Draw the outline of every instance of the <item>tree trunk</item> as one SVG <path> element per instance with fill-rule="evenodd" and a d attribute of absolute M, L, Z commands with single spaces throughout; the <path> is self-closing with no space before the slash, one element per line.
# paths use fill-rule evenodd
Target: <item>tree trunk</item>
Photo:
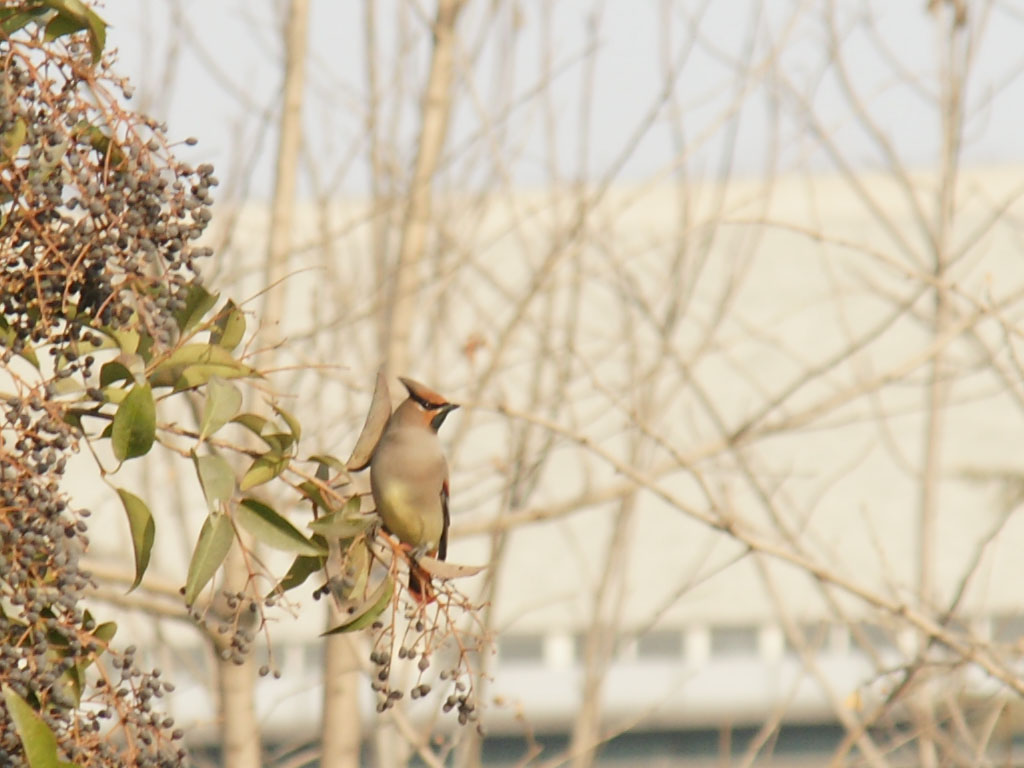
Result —
<path fill-rule="evenodd" d="M 255 709 L 255 671 L 251 654 L 246 654 L 241 664 L 237 664 L 230 658 L 221 658 L 220 651 L 228 646 L 225 636 L 216 635 L 215 640 L 219 701 L 219 712 L 224 768 L 259 768 L 261 764 L 261 737 Z M 244 592 L 248 581 L 248 571 L 237 542 L 232 547 L 224 566 L 224 580 L 221 588 L 230 593 Z M 214 605 L 220 602 L 215 598 Z"/>
<path fill-rule="evenodd" d="M 426 249 L 431 214 L 432 196 L 431 185 L 446 138 L 452 102 L 455 24 L 465 0 L 440 0 L 434 27 L 434 44 L 429 75 L 422 103 L 422 120 L 415 168 L 410 183 L 398 257 L 392 274 L 387 331 L 387 366 L 390 373 L 400 374 L 409 372 L 410 356 L 409 344 L 418 290 L 418 270 Z"/>
<path fill-rule="evenodd" d="M 277 285 L 287 276 L 295 193 L 302 135 L 301 125 L 309 10 L 308 0 L 290 0 L 285 40 L 285 75 L 276 162 L 275 181 L 270 223 L 266 269 L 267 291 L 263 314 L 265 341 L 271 346 L 279 342 L 283 336 L 281 326 L 286 296 L 284 286 Z"/>
<path fill-rule="evenodd" d="M 940 14 L 937 24 L 944 60 L 941 64 L 945 74 L 940 102 L 942 117 L 941 173 L 935 201 L 935 217 L 932 232 L 933 256 L 932 269 L 935 280 L 932 331 L 936 340 L 944 335 L 951 321 L 950 299 L 944 283 L 952 249 L 951 235 L 955 209 L 955 198 L 962 120 L 962 56 L 961 45 L 964 37 L 959 24 L 950 12 Z M 950 392 L 949 372 L 943 348 L 939 348 L 931 362 L 926 397 L 926 416 L 923 439 L 922 471 L 919 507 L 919 553 L 918 598 L 924 611 L 936 609 L 937 594 L 935 580 L 938 502 L 944 425 Z M 935 711 L 926 689 L 913 708 L 914 719 L 919 730 L 918 755 L 922 768 L 933 768 L 940 763 L 933 735 L 937 728 Z M 923 658 L 932 640 L 925 632 L 918 637 L 919 653 Z"/>
<path fill-rule="evenodd" d="M 349 635 L 342 634 L 330 636 L 325 640 L 324 698 L 322 728 L 322 753 L 320 761 L 321 768 L 358 768 L 360 764 L 361 734 L 361 725 L 358 694 L 360 682 L 358 659 L 359 649 L 357 639 Z M 329 603 L 329 622 L 333 627 L 343 621 L 333 607 L 333 603 Z"/>

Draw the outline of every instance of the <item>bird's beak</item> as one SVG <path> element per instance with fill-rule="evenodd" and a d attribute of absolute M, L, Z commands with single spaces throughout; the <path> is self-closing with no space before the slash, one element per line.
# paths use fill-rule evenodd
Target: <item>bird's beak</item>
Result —
<path fill-rule="evenodd" d="M 458 404 L 447 403 L 437 410 L 430 423 L 433 430 L 437 432 L 450 412 L 460 407 Z"/>

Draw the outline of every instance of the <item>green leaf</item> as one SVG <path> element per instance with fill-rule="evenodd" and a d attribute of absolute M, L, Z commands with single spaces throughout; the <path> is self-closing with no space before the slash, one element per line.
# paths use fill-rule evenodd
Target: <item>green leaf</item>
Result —
<path fill-rule="evenodd" d="M 262 437 L 262 432 L 269 422 L 266 418 L 252 413 L 244 413 L 232 419 L 232 423 L 236 423 L 241 425 L 248 429 L 258 437 Z"/>
<path fill-rule="evenodd" d="M 76 706 L 80 706 L 81 696 L 86 684 L 85 675 L 84 664 L 74 664 L 58 678 L 57 684 L 65 689 L 65 693 L 73 697 Z"/>
<path fill-rule="evenodd" d="M 27 134 L 27 124 L 23 118 L 17 117 L 12 128 L 0 136 L 0 152 L 8 158 L 14 158 L 23 144 Z"/>
<path fill-rule="evenodd" d="M 320 636 L 325 636 L 355 631 L 367 627 L 380 616 L 389 604 L 394 592 L 394 582 L 389 573 L 367 601 L 360 606 L 355 608 L 350 614 L 351 618 L 346 622 L 325 632 Z"/>
<path fill-rule="evenodd" d="M 92 149 L 104 158 L 109 157 L 110 164 L 115 167 L 120 165 L 123 161 L 125 156 L 123 152 L 120 148 L 112 139 L 112 137 L 99 126 L 86 124 L 82 131 L 82 135 L 86 136 Z"/>
<path fill-rule="evenodd" d="M 184 307 L 175 314 L 175 320 L 181 332 L 185 333 L 202 320 L 205 315 L 216 303 L 218 299 L 218 294 L 208 292 L 204 287 L 198 284 L 192 284 Z"/>
<path fill-rule="evenodd" d="M 18 355 L 34 366 L 37 370 L 40 369 L 40 363 L 32 345 L 26 343 Z"/>
<path fill-rule="evenodd" d="M 114 404 L 120 404 L 127 396 L 130 391 L 119 387 L 110 386 L 102 389 L 103 397 L 102 402 L 106 402 Z M 112 428 L 112 424 L 107 424 L 108 428 Z M 109 430 L 105 436 L 109 437 L 110 434 Z"/>
<path fill-rule="evenodd" d="M 88 6 L 81 0 L 42 0 L 42 4 L 56 10 L 58 13 L 84 22 L 88 11 Z"/>
<path fill-rule="evenodd" d="M 21 12 L 16 8 L 4 8 L 5 13 L 0 18 L 4 19 L 0 25 L 0 29 L 8 36 L 19 30 L 31 22 L 36 20 L 39 15 L 39 9 L 33 9 L 25 12 Z"/>
<path fill-rule="evenodd" d="M 51 382 L 51 391 L 58 395 L 65 395 L 82 392 L 85 388 L 82 382 L 73 378 L 61 378 Z"/>
<path fill-rule="evenodd" d="M 75 408 L 70 408 L 65 410 L 62 418 L 63 422 L 73 427 L 80 432 L 83 430 L 81 420 L 82 416 L 90 412 Z"/>
<path fill-rule="evenodd" d="M 369 577 L 371 552 L 364 542 L 358 541 L 351 541 L 346 545 L 345 541 L 338 544 L 345 551 L 341 554 L 342 578 L 335 578 L 330 586 L 332 592 L 345 599 L 347 605 L 355 605 L 352 599 L 354 595 L 365 594 L 366 586 Z"/>
<path fill-rule="evenodd" d="M 144 365 L 149 363 L 152 359 L 153 355 L 154 338 L 148 334 L 142 334 L 140 337 L 137 352 L 138 356 L 144 361 Z"/>
<path fill-rule="evenodd" d="M 88 25 L 83 21 L 64 15 L 58 14 L 46 25 L 45 32 L 45 40 L 48 41 L 83 30 L 88 29 Z"/>
<path fill-rule="evenodd" d="M 299 491 L 310 500 L 318 507 L 325 510 L 331 509 L 322 495 L 320 487 L 311 481 L 305 481 L 298 486 Z"/>
<path fill-rule="evenodd" d="M 200 441 L 213 434 L 234 417 L 239 411 L 242 401 L 242 395 L 236 387 L 219 378 L 212 378 L 208 385 L 200 426 Z"/>
<path fill-rule="evenodd" d="M 112 621 L 108 621 L 101 624 L 91 633 L 95 639 L 99 640 L 104 646 L 104 650 L 106 650 L 117 631 L 117 624 Z"/>
<path fill-rule="evenodd" d="M 186 367 L 174 385 L 175 392 L 201 387 L 214 378 L 221 378 L 226 379 L 247 377 L 254 373 L 252 369 L 239 363 L 232 366 L 228 366 L 213 364 L 198 364 Z"/>
<path fill-rule="evenodd" d="M 7 712 L 14 724 L 25 751 L 25 757 L 29 768 L 58 768 L 62 763 L 58 760 L 56 739 L 52 731 L 35 710 L 8 685 L 4 683 L 2 690 Z"/>
<path fill-rule="evenodd" d="M 91 326 L 92 330 L 97 332 L 102 335 L 95 336 L 89 341 L 77 341 L 72 343 L 71 347 L 80 357 L 88 355 L 99 351 L 113 349 L 117 346 L 112 336 L 110 336 L 105 328 L 98 328 Z M 68 315 L 71 315 L 75 305 L 68 303 Z"/>
<path fill-rule="evenodd" d="M 245 498 L 234 513 L 236 521 L 258 540 L 273 548 L 298 554 L 312 556 L 325 554 L 315 546 L 293 525 L 269 506 L 253 498 Z"/>
<path fill-rule="evenodd" d="M 307 526 L 316 533 L 326 538 L 347 539 L 364 532 L 374 520 L 374 515 L 359 515 L 360 499 L 356 496 L 349 500 L 343 509 L 328 514 L 310 522 Z"/>
<path fill-rule="evenodd" d="M 117 489 L 128 518 L 133 546 L 135 563 L 135 578 L 128 592 L 133 590 L 139 585 L 148 566 L 155 537 L 155 525 L 149 509 L 142 499 L 123 489 Z"/>
<path fill-rule="evenodd" d="M 234 534 L 230 519 L 223 513 L 211 513 L 204 522 L 189 565 L 185 591 L 185 603 L 191 607 L 202 588 L 207 584 L 226 557 L 231 546 Z"/>
<path fill-rule="evenodd" d="M 87 21 L 90 31 L 90 46 L 93 64 L 96 64 L 100 59 L 105 45 L 107 24 L 103 18 L 96 14 L 91 8 L 87 10 Z"/>
<path fill-rule="evenodd" d="M 14 329 L 10 328 L 0 316 L 0 347 L 13 348 L 17 335 Z M 39 360 L 30 344 L 25 343 L 22 348 L 17 354 L 38 369 L 40 368 Z"/>
<path fill-rule="evenodd" d="M 314 454 L 309 457 L 307 461 L 314 461 L 321 465 L 317 468 L 317 478 L 326 480 L 327 476 L 320 478 L 320 472 L 322 468 L 326 472 L 329 467 L 339 472 L 346 470 L 344 464 L 334 456 L 321 454 Z"/>
<path fill-rule="evenodd" d="M 369 517 L 361 514 L 362 500 L 359 495 L 354 495 L 346 500 L 342 513 L 348 518 L 354 520 L 368 519 Z"/>
<path fill-rule="evenodd" d="M 274 410 L 286 423 L 296 442 L 301 439 L 301 425 L 298 420 L 287 411 L 279 407 L 275 404 L 271 404 Z"/>
<path fill-rule="evenodd" d="M 216 509 L 217 502 L 229 500 L 234 493 L 235 483 L 235 476 L 230 464 L 221 456 L 216 454 L 203 456 L 198 456 L 193 452 L 192 457 L 203 491 L 208 503 L 210 510 Z"/>
<path fill-rule="evenodd" d="M 177 390 L 192 388 L 204 384 L 214 377 L 228 379 L 258 375 L 253 369 L 234 358 L 229 350 L 212 344 L 200 343 L 186 344 L 176 350 L 166 359 L 157 364 L 147 377 L 153 387 L 172 386 Z"/>
<path fill-rule="evenodd" d="M 273 453 L 284 454 L 291 448 L 295 441 L 294 435 L 290 433 L 280 432 L 276 432 L 261 435 L 261 437 L 268 445 Z"/>
<path fill-rule="evenodd" d="M 114 329 L 104 325 L 100 330 L 106 336 L 122 351 L 123 355 L 132 355 L 138 351 L 139 335 L 134 331 L 128 330 Z"/>
<path fill-rule="evenodd" d="M 323 558 L 318 556 L 299 555 L 294 560 L 289 570 L 276 587 L 268 596 L 293 589 L 303 584 L 309 576 L 323 568 Z"/>
<path fill-rule="evenodd" d="M 44 0 L 44 4 L 58 11 L 58 18 L 65 18 L 80 25 L 74 31 L 88 28 L 89 32 L 91 54 L 93 64 L 97 63 L 100 59 L 105 46 L 106 22 L 88 6 L 80 0 Z M 50 30 L 48 25 L 47 34 L 49 35 Z"/>
<path fill-rule="evenodd" d="M 140 342 L 140 335 L 135 331 L 128 329 L 112 329 L 105 331 L 111 336 L 118 347 L 124 355 L 133 355 L 137 352 Z"/>
<path fill-rule="evenodd" d="M 267 482 L 280 474 L 287 467 L 289 458 L 273 451 L 268 451 L 267 453 L 256 458 L 240 482 L 240 489 L 244 491 Z"/>
<path fill-rule="evenodd" d="M 115 382 L 123 380 L 133 381 L 134 377 L 132 371 L 121 361 L 115 359 L 103 364 L 100 370 L 100 387 L 105 387 Z"/>
<path fill-rule="evenodd" d="M 111 437 L 114 455 L 120 461 L 144 455 L 150 450 L 155 439 L 156 419 L 156 410 L 151 389 L 148 384 L 140 385 L 136 384 L 119 406 L 113 420 Z"/>
<path fill-rule="evenodd" d="M 111 641 L 116 634 L 117 626 L 115 622 L 104 622 L 95 628 L 90 634 L 95 646 L 99 647 L 85 652 L 84 656 L 80 654 L 75 657 L 80 660 L 66 671 L 61 677 L 61 683 L 67 687 L 70 694 L 74 696 L 76 703 L 80 703 L 81 697 L 86 685 L 86 672 L 98 656 L 107 651 Z M 91 614 L 86 609 L 85 616 L 87 621 L 92 620 Z M 58 635 L 63 641 L 62 645 L 67 647 L 67 639 L 62 636 Z M 50 640 L 52 646 L 55 640 Z M 67 653 L 60 654 L 66 657 Z"/>
<path fill-rule="evenodd" d="M 227 349 L 232 350 L 239 344 L 244 336 L 246 325 L 245 317 L 241 309 L 236 306 L 233 301 L 229 300 L 220 312 L 211 331 L 211 342 Z"/>
<path fill-rule="evenodd" d="M 67 137 L 52 146 L 45 154 L 38 165 L 29 169 L 29 180 L 43 182 L 52 178 L 61 171 L 61 165 L 71 141 Z M 77 313 L 77 308 L 72 302 L 65 306 L 65 311 L 69 318 L 74 318 Z"/>

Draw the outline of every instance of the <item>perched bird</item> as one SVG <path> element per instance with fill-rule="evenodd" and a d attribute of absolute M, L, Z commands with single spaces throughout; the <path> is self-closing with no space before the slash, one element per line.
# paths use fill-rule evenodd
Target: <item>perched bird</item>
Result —
<path fill-rule="evenodd" d="M 417 555 L 428 554 L 444 560 L 446 556 L 449 521 L 449 500 L 448 467 L 437 433 L 448 414 L 459 406 L 448 402 L 442 395 L 411 379 L 399 378 L 409 395 L 390 416 L 370 461 L 372 495 L 386 530 L 413 549 L 413 560 Z M 430 601 L 429 583 L 425 589 L 414 563 L 410 568 L 409 587 L 411 594 L 421 603 Z"/>

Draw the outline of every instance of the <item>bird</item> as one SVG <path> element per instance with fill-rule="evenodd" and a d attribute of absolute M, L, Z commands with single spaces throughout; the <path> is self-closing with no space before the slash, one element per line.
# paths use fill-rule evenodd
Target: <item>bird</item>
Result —
<path fill-rule="evenodd" d="M 408 591 L 418 603 L 425 604 L 433 599 L 428 578 L 425 586 L 415 564 L 415 558 L 426 553 L 441 560 L 446 559 L 450 518 L 449 511 L 449 469 L 437 433 L 447 416 L 459 406 L 422 384 L 409 378 L 399 377 L 409 395 L 389 417 L 370 461 L 371 493 L 384 528 L 412 549 Z"/>

